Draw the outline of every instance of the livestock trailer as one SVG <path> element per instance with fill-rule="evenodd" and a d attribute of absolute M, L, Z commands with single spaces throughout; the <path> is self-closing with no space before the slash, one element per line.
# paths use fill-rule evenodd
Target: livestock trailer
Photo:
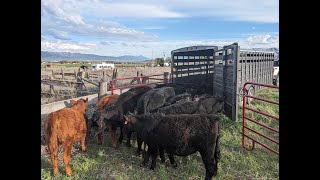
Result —
<path fill-rule="evenodd" d="M 264 84 L 273 84 L 273 68 L 275 56 L 274 52 L 241 49 L 237 42 L 230 45 L 222 47 L 214 46 L 194 46 L 186 47 L 174 50 L 171 53 L 172 62 L 171 63 L 171 77 L 172 83 L 187 86 L 191 85 L 200 89 L 204 92 L 219 96 L 224 97 L 225 107 L 225 114 L 232 120 L 237 121 L 238 107 L 238 103 L 242 101 L 242 89 L 245 82 L 249 81 Z M 252 95 L 261 87 L 258 86 L 246 87 L 248 93 Z"/>

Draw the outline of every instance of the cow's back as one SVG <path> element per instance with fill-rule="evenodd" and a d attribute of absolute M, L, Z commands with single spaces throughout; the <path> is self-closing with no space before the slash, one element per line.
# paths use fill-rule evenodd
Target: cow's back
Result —
<path fill-rule="evenodd" d="M 65 108 L 51 113 L 49 116 L 45 123 L 46 123 L 48 127 L 46 127 L 46 128 L 51 135 L 57 136 L 58 139 L 60 143 L 62 143 L 68 140 L 73 141 L 73 142 L 79 140 L 80 140 L 81 136 L 82 133 L 86 133 L 86 121 L 83 113 L 70 108 Z"/>
<path fill-rule="evenodd" d="M 98 102 L 97 107 L 98 110 L 102 110 L 106 105 L 114 104 L 116 101 L 117 103 L 117 101 L 119 97 L 119 95 L 115 94 L 116 95 L 105 96 Z"/>
<path fill-rule="evenodd" d="M 158 109 L 156 109 L 157 112 L 165 114 L 193 114 L 198 112 L 198 107 L 196 102 L 192 101 L 179 101 L 181 102 L 177 102 L 177 103 L 162 107 Z"/>
<path fill-rule="evenodd" d="M 138 114 L 143 114 L 151 111 L 163 106 L 168 98 L 169 98 L 175 95 L 175 93 L 174 88 L 170 87 L 161 87 L 163 88 L 159 88 L 153 89 L 147 92 L 138 100 L 137 105 L 138 110 Z"/>

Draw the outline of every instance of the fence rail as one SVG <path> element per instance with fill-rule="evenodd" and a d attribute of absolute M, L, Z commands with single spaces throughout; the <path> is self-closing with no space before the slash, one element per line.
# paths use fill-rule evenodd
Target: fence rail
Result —
<path fill-rule="evenodd" d="M 131 77 L 121 78 L 113 78 L 111 81 L 111 92 L 112 96 L 114 94 L 114 90 L 120 89 L 120 91 L 121 93 L 123 89 L 132 88 L 134 87 L 147 85 L 154 84 L 159 84 L 168 83 L 169 81 L 169 73 L 167 72 L 162 73 L 164 74 L 159 74 L 140 76 Z M 115 86 L 115 82 L 121 81 L 123 80 L 133 80 L 127 85 Z M 160 76 L 163 78 L 150 78 L 153 77 L 158 77 Z M 150 82 L 150 80 L 158 80 L 154 82 Z M 137 84 L 131 84 L 135 81 L 137 81 Z"/>
<path fill-rule="evenodd" d="M 255 120 L 246 116 L 246 109 L 264 116 L 272 118 L 274 120 L 279 120 L 279 117 L 276 117 L 265 112 L 259 111 L 255 109 L 247 107 L 246 106 L 246 99 L 249 98 L 255 99 L 261 101 L 274 104 L 279 105 L 279 102 L 266 99 L 253 96 L 247 95 L 246 90 L 246 86 L 250 84 L 255 85 L 272 88 L 279 89 L 279 87 L 277 86 L 258 83 L 250 82 L 246 82 L 243 86 L 243 104 L 242 121 L 243 119 L 242 126 L 242 145 L 244 149 L 249 150 L 246 145 L 246 143 L 245 139 L 247 138 L 251 140 L 252 142 L 252 147 L 251 151 L 255 149 L 255 143 L 256 143 L 276 154 L 279 155 L 279 152 L 254 138 L 249 136 L 246 132 L 247 130 L 254 134 L 256 134 L 278 145 L 280 145 L 278 141 L 253 129 L 248 127 L 246 123 L 247 120 L 258 125 L 267 129 L 274 132 L 279 133 L 279 130 L 262 123 Z"/>

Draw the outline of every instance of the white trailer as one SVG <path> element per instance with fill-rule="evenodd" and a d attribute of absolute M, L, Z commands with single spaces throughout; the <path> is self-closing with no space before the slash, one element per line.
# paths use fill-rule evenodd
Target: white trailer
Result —
<path fill-rule="evenodd" d="M 106 68 L 109 68 L 114 69 L 115 68 L 114 63 L 104 63 L 104 62 L 100 64 L 92 64 L 91 67 L 92 70 L 98 70 Z"/>

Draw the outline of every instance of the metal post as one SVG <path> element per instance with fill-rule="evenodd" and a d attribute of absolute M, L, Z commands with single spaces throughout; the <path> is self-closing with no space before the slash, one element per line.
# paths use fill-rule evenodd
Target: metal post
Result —
<path fill-rule="evenodd" d="M 169 82 L 169 72 L 164 72 L 164 84 L 170 83 Z"/>

